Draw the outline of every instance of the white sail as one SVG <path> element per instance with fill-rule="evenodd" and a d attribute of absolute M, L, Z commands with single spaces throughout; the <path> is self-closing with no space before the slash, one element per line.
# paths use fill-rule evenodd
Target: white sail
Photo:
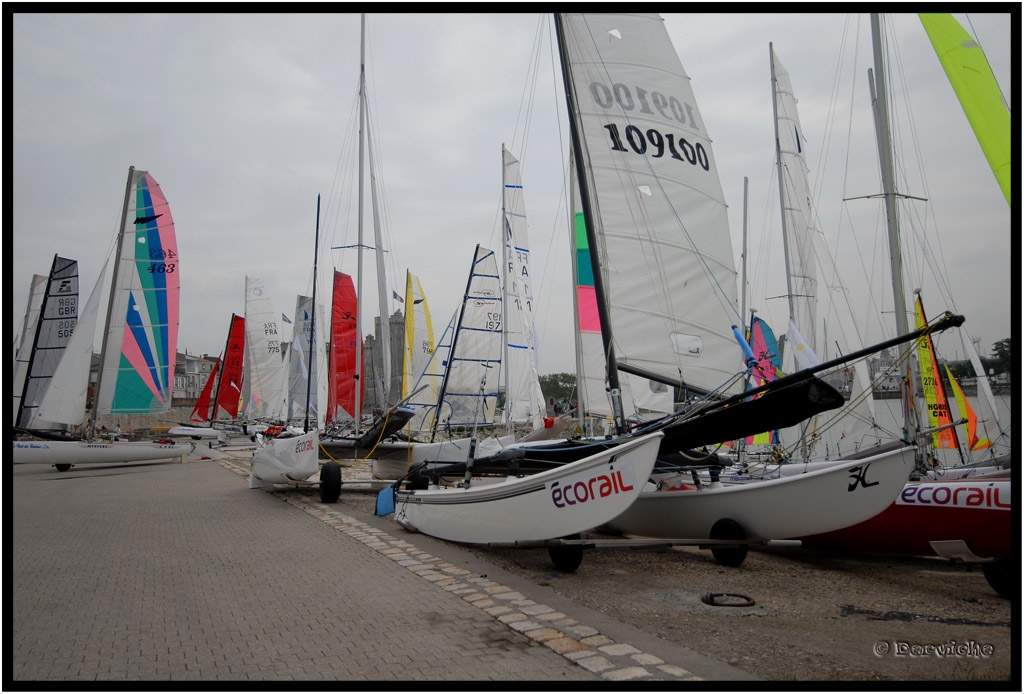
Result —
<path fill-rule="evenodd" d="M 534 323 L 535 308 L 530 270 L 530 255 L 525 208 L 519 162 L 503 145 L 504 215 L 504 297 L 506 350 L 504 368 L 506 376 L 505 423 L 531 422 L 534 430 L 541 428 L 546 410 L 544 396 L 540 386 L 537 362 L 537 339 Z"/>
<path fill-rule="evenodd" d="M 443 383 L 438 426 L 471 426 L 492 424 L 499 391 L 502 339 L 502 296 L 495 252 L 477 245 L 468 283 Z"/>
<path fill-rule="evenodd" d="M 38 409 L 39 416 L 49 421 L 71 425 L 82 425 L 85 419 L 95 329 L 97 324 L 100 298 L 107 268 L 105 263 L 87 302 L 78 317 L 77 323 L 48 389 Z"/>
<path fill-rule="evenodd" d="M 26 377 L 40 311 L 46 289 L 48 278 L 44 275 L 33 275 L 21 334 L 15 357 L 13 380 L 14 412 L 14 423 L 16 427 Z"/>
<path fill-rule="evenodd" d="M 799 329 L 812 353 L 821 351 L 821 346 L 816 341 L 817 276 L 814 249 L 814 236 L 821 234 L 814 224 L 804 148 L 804 136 L 788 71 L 784 68 L 774 50 L 770 49 L 774 79 L 775 124 L 779 177 L 780 201 L 782 212 L 788 295 L 791 319 Z M 807 368 L 801 363 L 798 368 Z"/>
<path fill-rule="evenodd" d="M 322 315 L 318 312 L 315 322 L 312 318 L 312 297 L 298 295 L 297 299 L 288 367 L 288 402 L 287 419 L 304 421 L 307 414 L 307 391 L 309 392 L 308 405 L 308 414 L 311 422 L 315 425 L 318 420 L 322 420 L 324 409 L 321 405 L 318 366 L 320 359 L 320 348 L 315 337 L 310 351 L 310 338 L 315 325 L 323 325 Z M 316 328 L 317 334 L 321 330 Z"/>
<path fill-rule="evenodd" d="M 579 198 L 577 181 L 573 175 L 571 188 L 574 213 L 571 234 L 573 241 L 572 263 L 575 280 L 577 359 L 577 387 L 581 420 L 589 430 L 589 418 L 594 417 L 607 420 L 613 414 L 607 390 L 606 362 L 598 318 L 592 310 L 593 299 L 587 295 L 594 292 L 585 224 Z M 630 421 L 652 419 L 671 413 L 674 409 L 673 389 L 664 384 L 631 374 L 620 373 L 619 382 L 624 417 Z"/>
<path fill-rule="evenodd" d="M 51 383 L 76 326 L 78 311 L 78 262 L 55 255 L 40 307 L 37 324 L 31 327 L 31 348 L 19 404 L 16 425 L 24 428 L 53 429 L 57 423 L 51 420 L 44 420 L 39 414 L 38 409 Z"/>
<path fill-rule="evenodd" d="M 620 367 L 630 367 L 703 391 L 717 390 L 733 380 L 725 393 L 739 393 L 740 383 L 734 377 L 741 355 L 732 333 L 732 325 L 741 323 L 737 300 L 737 278 L 725 204 L 708 133 L 698 111 L 690 83 L 658 15 L 572 15 L 564 15 L 562 55 L 569 81 L 570 103 L 585 158 L 583 162 L 599 247 L 589 250 L 598 254 L 609 310 L 614 351 Z"/>
<path fill-rule="evenodd" d="M 278 419 L 282 417 L 285 371 L 282 359 L 277 314 L 261 280 L 246 276 L 245 324 L 246 328 L 246 353 L 244 383 L 248 384 L 248 395 L 244 411 L 248 419 Z"/>
<path fill-rule="evenodd" d="M 451 351 L 456 325 L 460 311 L 456 309 L 440 339 L 432 351 L 429 360 L 412 387 L 407 405 L 416 412 L 407 424 L 405 430 L 411 436 L 427 436 L 434 428 L 439 397 Z"/>

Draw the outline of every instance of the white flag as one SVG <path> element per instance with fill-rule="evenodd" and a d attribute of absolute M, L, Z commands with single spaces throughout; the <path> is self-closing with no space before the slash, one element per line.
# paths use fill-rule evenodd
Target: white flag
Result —
<path fill-rule="evenodd" d="M 819 358 L 801 334 L 794 321 L 790 317 L 787 333 L 787 339 L 792 347 L 794 358 L 800 370 L 810 368 L 821 363 Z"/>

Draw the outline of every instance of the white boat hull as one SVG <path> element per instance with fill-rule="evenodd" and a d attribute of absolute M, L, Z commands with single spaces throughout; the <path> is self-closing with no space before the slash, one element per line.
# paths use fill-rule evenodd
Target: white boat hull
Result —
<path fill-rule="evenodd" d="M 301 436 L 272 438 L 266 446 L 257 450 L 253 455 L 251 462 L 251 476 L 267 484 L 292 484 L 305 481 L 319 471 L 318 454 L 318 432 L 313 430 Z M 264 485 L 254 485 L 250 481 L 250 487 Z"/>
<path fill-rule="evenodd" d="M 198 439 L 201 438 L 218 438 L 220 434 L 221 430 L 210 427 L 174 426 L 168 430 L 168 436 L 187 436 Z"/>
<path fill-rule="evenodd" d="M 740 524 L 749 539 L 788 539 L 835 530 L 868 520 L 886 509 L 902 490 L 913 468 L 915 448 L 908 447 L 802 474 L 746 483 L 679 490 L 656 490 L 649 484 L 633 505 L 607 525 L 618 532 L 650 537 L 704 539 L 710 538 L 712 528 L 717 521 L 728 517 Z"/>
<path fill-rule="evenodd" d="M 600 525 L 619 515 L 635 501 L 652 470 L 663 433 L 655 432 L 549 471 L 492 484 L 478 484 L 465 488 L 396 491 L 396 521 L 408 529 L 450 541 L 474 544 L 537 541 L 569 536 Z"/>
<path fill-rule="evenodd" d="M 13 464 L 41 464 L 64 465 L 140 462 L 153 460 L 176 459 L 186 462 L 194 447 L 191 443 L 121 442 L 27 440 L 14 442 L 13 455 Z"/>

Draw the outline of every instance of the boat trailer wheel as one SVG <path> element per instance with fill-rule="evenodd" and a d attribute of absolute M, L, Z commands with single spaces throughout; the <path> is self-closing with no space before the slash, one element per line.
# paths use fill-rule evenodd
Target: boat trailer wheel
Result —
<path fill-rule="evenodd" d="M 704 603 L 713 606 L 742 607 L 747 607 L 754 606 L 755 602 L 752 598 L 741 594 L 722 592 L 707 592 L 702 595 L 701 600 Z M 739 602 L 717 602 L 717 598 L 736 598 L 740 600 Z"/>
<path fill-rule="evenodd" d="M 747 536 L 741 525 L 736 521 L 730 518 L 722 518 L 715 522 L 710 531 L 710 539 L 717 540 L 735 540 L 743 542 L 747 541 Z M 736 547 L 712 547 L 711 552 L 718 563 L 730 567 L 738 567 L 743 563 L 748 553 L 748 546 L 744 544 Z"/>
<path fill-rule="evenodd" d="M 580 566 L 583 556 L 583 546 L 549 546 L 548 549 L 550 559 L 557 570 L 568 573 L 572 573 Z M 580 535 L 576 534 L 570 536 L 564 539 L 580 539 Z"/>
<path fill-rule="evenodd" d="M 334 503 L 339 500 L 342 483 L 342 478 L 340 465 L 336 462 L 331 460 L 324 462 L 321 469 L 319 490 L 321 503 Z"/>

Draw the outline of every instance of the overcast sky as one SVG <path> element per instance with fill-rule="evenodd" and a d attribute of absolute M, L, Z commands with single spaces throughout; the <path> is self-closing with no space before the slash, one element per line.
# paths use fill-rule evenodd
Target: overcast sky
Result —
<path fill-rule="evenodd" d="M 244 276 L 262 278 L 278 312 L 294 317 L 296 294 L 310 292 L 318 194 L 322 195 L 318 298 L 329 300 L 331 269 L 357 274 L 356 253 L 331 248 L 356 244 L 356 112 L 360 39 L 358 14 L 16 14 L 13 18 L 12 98 L 7 103 L 14 155 L 5 177 L 6 221 L 14 232 L 6 286 L 14 331 L 20 331 L 32 274 L 47 274 L 54 254 L 79 260 L 83 304 L 113 246 L 129 165 L 152 173 L 170 202 L 178 236 L 182 289 L 179 352 L 220 354 L 232 313 L 244 314 Z M 542 373 L 574 371 L 570 261 L 562 173 L 567 155 L 564 99 L 553 65 L 551 17 L 537 14 L 369 14 L 366 37 L 370 127 L 378 160 L 389 285 L 403 295 L 406 268 L 420 276 L 437 326 L 444 326 L 463 292 L 475 243 L 498 249 L 502 142 L 521 159 L 531 248 Z M 797 94 L 821 226 L 861 307 L 854 310 L 872 342 L 891 336 L 894 324 L 878 201 L 841 201 L 881 190 L 865 75 L 871 60 L 868 15 L 828 14 L 667 14 L 665 20 L 712 140 L 729 211 L 738 271 L 743 221 L 743 178 L 749 177 L 748 214 L 750 302 L 782 332 L 786 315 L 783 288 L 768 46 L 772 41 Z M 929 315 L 949 309 L 963 313 L 984 354 L 1012 332 L 1018 285 L 1011 285 L 1010 212 L 916 15 L 894 15 L 890 39 L 896 43 L 915 131 L 903 136 L 906 193 L 931 200 L 914 208 L 955 305 L 931 285 L 921 251 L 908 254 L 908 286 L 922 286 Z M 1012 104 L 1010 14 L 955 16 L 980 40 L 1006 98 Z M 374 258 L 364 255 L 364 316 L 376 316 Z M 363 242 L 373 239 L 368 187 Z M 963 358 L 951 342 L 947 358 Z"/>

